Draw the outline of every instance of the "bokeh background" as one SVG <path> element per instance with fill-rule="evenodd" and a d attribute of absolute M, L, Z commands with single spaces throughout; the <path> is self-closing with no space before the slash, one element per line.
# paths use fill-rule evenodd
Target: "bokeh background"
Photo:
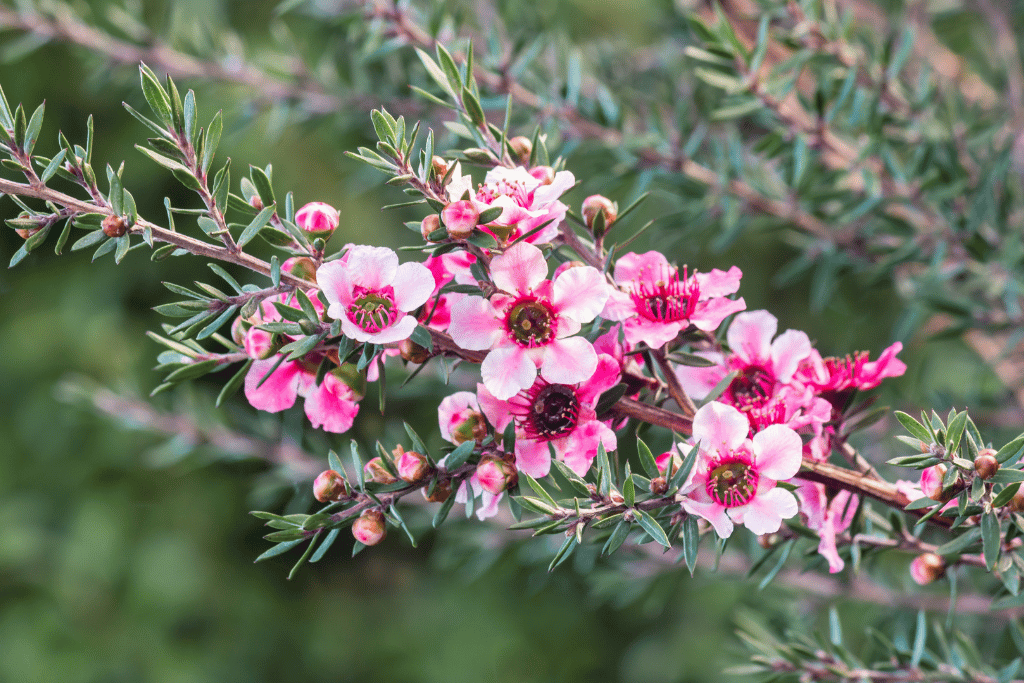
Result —
<path fill-rule="evenodd" d="M 626 553 L 610 563 L 585 553 L 548 575 L 549 545 L 495 535 L 471 523 L 450 524 L 440 535 L 431 532 L 426 514 L 410 513 L 421 542 L 415 549 L 396 531 L 383 546 L 349 559 L 350 542 L 338 542 L 323 560 L 285 581 L 293 556 L 252 564 L 267 547 L 249 509 L 304 511 L 311 505 L 308 476 L 240 453 L 148 430 L 128 413 L 112 417 L 91 409 L 88 397 L 103 389 L 140 402 L 160 381 L 151 369 L 160 348 L 143 334 L 162 323 L 150 308 L 173 299 L 159 282 L 215 281 L 200 260 L 187 257 L 153 264 L 141 249 L 116 267 L 109 256 L 91 265 L 87 251 L 56 256 L 48 245 L 0 279 L 0 681 L 134 682 L 393 681 L 725 681 L 722 668 L 745 661 L 733 628 L 751 612 L 771 624 L 821 625 L 820 600 L 799 600 L 783 585 L 760 591 L 741 575 L 680 569 Z M 1004 391 L 992 375 L 958 340 L 923 343 L 925 335 L 906 321 L 901 297 L 887 280 L 840 276 L 832 295 L 818 300 L 811 271 L 780 283 L 778 270 L 798 253 L 777 230 L 760 230 L 721 240 L 722 216 L 681 213 L 679 190 L 655 184 L 645 215 L 668 215 L 633 248 L 662 248 L 673 259 L 704 269 L 738 264 L 744 272 L 742 292 L 750 308 L 768 307 L 786 327 L 806 329 L 824 353 L 877 352 L 899 337 L 907 343 L 908 375 L 887 385 L 881 399 L 894 407 L 983 405 Z M 273 165 L 275 188 L 294 191 L 298 204 L 321 199 L 341 208 L 344 222 L 330 244 L 334 249 L 349 241 L 402 246 L 420 239 L 401 224 L 420 216 L 379 210 L 402 196 L 342 153 L 370 141 L 369 106 L 402 98 L 401 71 L 386 59 L 349 108 L 304 120 L 285 108 L 261 106 L 251 90 L 205 79 L 179 80 L 179 87 L 196 89 L 202 120 L 223 108 L 227 125 L 218 157 L 231 157 L 235 183 L 248 164 Z M 162 223 L 164 195 L 181 204 L 191 201 L 172 179 L 132 148 L 147 132 L 122 109 L 123 100 L 144 111 L 135 67 L 9 26 L 0 36 L 0 82 L 9 100 L 33 108 L 45 99 L 47 116 L 37 153 L 53 154 L 59 129 L 74 142 L 84 142 L 85 118 L 95 115 L 95 165 L 126 163 L 125 178 L 144 216 Z M 288 43 L 300 54 L 315 53 L 331 31 L 355 30 L 348 19 L 324 29 L 315 15 L 275 16 L 275 2 L 163 1 L 142 5 L 90 2 L 75 7 L 111 31 L 123 30 L 125 14 L 187 52 L 220 41 L 239 41 L 266 65 Z M 665 3 L 568 1 L 515 6 L 526 24 L 576 40 L 645 47 L 659 38 Z M 302 438 L 300 408 L 280 416 L 259 415 L 239 396 L 217 411 L 211 405 L 225 374 L 153 398 L 155 410 L 273 440 Z M 628 204 L 647 180 L 615 172 L 602 149 L 571 145 L 567 165 L 584 183 L 566 199 L 573 206 L 595 191 Z M 302 448 L 325 463 L 327 445 L 347 448 L 348 440 L 397 442 L 394 426 L 380 418 L 372 390 L 351 436 L 307 435 Z M 437 430 L 433 409 L 445 388 L 435 377 L 391 393 L 388 408 L 408 418 L 425 435 Z M 981 58 L 968 14 L 951 2 L 933 25 L 952 47 Z M 846 599 L 837 602 L 854 634 L 875 620 L 895 620 L 897 632 L 911 628 L 913 617 Z M 896 588 L 906 585 L 905 558 L 894 555 L 880 571 Z M 890 450 L 886 423 L 860 442 L 877 458 Z M 12 230 L 0 230 L 0 260 L 6 262 L 21 242 Z M 2 197 L 0 215 L 13 217 L 18 208 Z M 897 19 L 902 8 L 893 1 L 882 8 Z"/>

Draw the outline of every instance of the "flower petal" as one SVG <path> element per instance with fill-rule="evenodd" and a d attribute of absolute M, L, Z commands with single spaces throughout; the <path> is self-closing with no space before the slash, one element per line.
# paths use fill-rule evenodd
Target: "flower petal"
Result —
<path fill-rule="evenodd" d="M 572 337 L 564 339 L 558 339 L 544 347 L 540 371 L 542 377 L 550 383 L 575 384 L 588 380 L 594 373 L 598 363 L 598 357 L 591 343 L 582 337 Z"/>
<path fill-rule="evenodd" d="M 734 527 L 733 523 L 726 513 L 726 509 L 717 503 L 702 503 L 689 498 L 683 500 L 682 507 L 688 512 L 699 516 L 707 520 L 713 527 L 720 538 L 726 538 L 730 537 Z"/>
<path fill-rule="evenodd" d="M 535 478 L 545 477 L 549 472 L 551 465 L 550 453 L 547 442 L 530 440 L 522 438 L 517 438 L 515 447 L 516 465 L 518 469 Z"/>
<path fill-rule="evenodd" d="M 557 313 L 583 323 L 592 321 L 602 310 L 609 297 L 610 289 L 601 273 L 595 268 L 587 266 L 569 268 L 559 275 L 553 283 L 553 305 Z"/>
<path fill-rule="evenodd" d="M 400 265 L 397 269 L 393 285 L 396 306 L 403 312 L 408 312 L 424 304 L 430 297 L 435 287 L 435 280 L 433 275 L 427 267 L 420 263 L 414 262 L 409 262 Z"/>
<path fill-rule="evenodd" d="M 512 420 L 511 406 L 507 401 L 499 400 L 488 390 L 484 384 L 478 382 L 477 387 L 477 396 L 479 404 L 479 408 L 490 423 L 499 432 L 503 432 L 508 425 Z"/>
<path fill-rule="evenodd" d="M 758 310 L 738 314 L 731 324 L 727 334 L 727 339 L 730 349 L 743 360 L 751 364 L 767 363 L 771 358 L 771 341 L 777 330 L 778 322 L 775 316 L 764 310 Z"/>
<path fill-rule="evenodd" d="M 495 285 L 500 289 L 510 293 L 524 293 L 528 292 L 537 286 L 546 278 L 548 270 L 547 263 L 541 250 L 533 245 L 526 242 L 519 242 L 501 255 L 494 258 L 491 263 L 491 275 Z"/>
<path fill-rule="evenodd" d="M 378 290 L 393 283 L 398 268 L 399 262 L 397 254 L 389 248 L 364 245 L 358 245 L 351 248 L 347 254 L 346 264 L 349 277 L 353 284 L 361 286 L 371 290 Z"/>
<path fill-rule="evenodd" d="M 798 510 L 797 500 L 790 491 L 780 488 L 774 488 L 764 493 L 757 495 L 744 507 L 743 518 L 743 524 L 753 533 L 758 535 L 777 532 L 781 526 L 782 519 L 788 519 L 797 514 Z"/>
<path fill-rule="evenodd" d="M 481 375 L 485 386 L 498 399 L 507 400 L 520 391 L 532 385 L 537 375 L 537 368 L 533 361 L 525 350 L 513 345 L 509 345 L 492 350 L 484 360 L 481 366 Z"/>
<path fill-rule="evenodd" d="M 384 344 L 397 342 L 409 338 L 417 326 L 417 320 L 412 315 L 404 315 L 392 325 L 376 333 L 368 335 L 368 337 L 365 341 L 376 344 Z"/>
<path fill-rule="evenodd" d="M 614 279 L 617 284 L 626 285 L 627 289 L 632 287 L 631 282 L 654 282 L 665 272 L 674 272 L 663 254 L 657 251 L 650 251 L 643 254 L 630 252 L 619 257 L 614 268 Z"/>
<path fill-rule="evenodd" d="M 775 424 L 767 427 L 753 436 L 754 463 L 759 474 L 775 480 L 787 480 L 796 475 L 799 470 L 802 460 L 802 441 L 799 435 L 788 426 Z"/>
<path fill-rule="evenodd" d="M 493 348 L 501 339 L 503 331 L 501 323 L 498 319 L 498 313 L 489 301 L 481 297 L 466 296 L 452 304 L 449 332 L 454 342 L 464 349 L 471 350 L 485 350 Z"/>
<path fill-rule="evenodd" d="M 352 300 L 352 283 L 349 276 L 346 263 L 340 260 L 336 260 L 321 265 L 316 272 L 317 284 L 328 300 L 330 308 L 343 310 Z M 329 312 L 328 314 L 337 319 L 341 316 Z M 271 306 L 274 315 L 280 317 L 275 308 Z"/>
<path fill-rule="evenodd" d="M 777 337 L 771 344 L 771 354 L 773 369 L 778 380 L 783 383 L 789 382 L 801 361 L 810 355 L 812 348 L 808 335 L 802 331 L 789 329 Z"/>
<path fill-rule="evenodd" d="M 699 408 L 693 419 L 692 435 L 694 440 L 699 442 L 702 451 L 713 453 L 726 453 L 734 451 L 745 441 L 750 428 L 748 419 L 736 408 L 719 402 L 710 402 Z"/>
<path fill-rule="evenodd" d="M 618 383 L 621 375 L 618 362 L 611 356 L 604 354 L 598 354 L 598 363 L 594 373 L 589 379 L 583 382 L 577 391 L 577 396 L 581 404 L 593 405 L 600 395 Z"/>
<path fill-rule="evenodd" d="M 741 297 L 734 300 L 722 297 L 718 297 L 710 300 L 698 302 L 697 306 L 690 318 L 690 322 L 703 331 L 712 332 L 716 330 L 727 316 L 745 310 L 746 306 L 745 300 Z"/>
<path fill-rule="evenodd" d="M 359 410 L 359 405 L 354 399 L 354 395 L 352 391 L 347 385 L 329 372 L 324 378 L 320 386 L 312 389 L 305 398 L 304 411 L 314 428 L 322 427 L 325 431 L 333 433 L 344 433 L 350 429 Z"/>
<path fill-rule="evenodd" d="M 718 269 L 714 269 L 707 273 L 695 273 L 695 277 L 699 286 L 701 300 L 729 295 L 738 291 L 742 274 L 741 270 L 733 265 L 728 271 L 722 271 Z"/>
<path fill-rule="evenodd" d="M 293 406 L 298 394 L 302 371 L 299 362 L 283 362 L 274 370 L 278 357 L 256 361 L 250 366 L 245 379 L 244 390 L 246 397 L 254 408 L 270 412 L 279 412 Z M 273 373 L 264 382 L 264 377 L 273 369 Z"/>

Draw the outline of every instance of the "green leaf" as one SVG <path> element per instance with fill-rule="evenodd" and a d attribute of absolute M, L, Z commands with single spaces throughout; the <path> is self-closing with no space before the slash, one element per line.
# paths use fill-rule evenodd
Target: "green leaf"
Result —
<path fill-rule="evenodd" d="M 687 514 L 683 522 L 682 530 L 683 550 L 683 556 L 692 576 L 695 571 L 700 539 L 699 529 L 696 517 L 691 514 Z"/>
<path fill-rule="evenodd" d="M 616 525 L 601 551 L 602 555 L 610 555 L 618 549 L 626 539 L 632 527 L 621 519 Z"/>
<path fill-rule="evenodd" d="M 520 485 L 525 481 L 541 498 L 553 508 L 556 509 L 560 506 L 555 500 L 535 479 L 525 472 L 520 469 L 519 474 Z"/>
<path fill-rule="evenodd" d="M 907 431 L 922 442 L 928 444 L 932 443 L 932 436 L 930 431 L 923 425 L 907 413 L 900 411 L 895 411 L 894 414 L 896 418 Z"/>
<path fill-rule="evenodd" d="M 660 524 L 650 514 L 638 509 L 634 509 L 633 511 L 640 526 L 657 542 L 667 549 L 671 547 L 667 534 Z"/>
<path fill-rule="evenodd" d="M 432 337 L 429 330 L 422 325 L 417 325 L 410 337 L 411 341 L 426 349 L 429 353 L 433 351 L 433 344 Z"/>
<path fill-rule="evenodd" d="M 981 526 L 981 532 L 983 548 L 983 553 L 987 570 L 992 571 L 1000 555 L 1002 540 L 999 520 L 994 512 L 987 512 L 982 515 Z"/>
<path fill-rule="evenodd" d="M 218 407 L 222 404 L 224 400 L 234 394 L 242 385 L 250 367 L 254 361 L 250 358 L 245 362 L 235 374 L 224 386 L 219 393 L 215 402 L 215 406 Z"/>
<path fill-rule="evenodd" d="M 577 474 L 562 461 L 552 458 L 552 463 L 555 467 L 569 483 L 576 492 L 583 496 L 589 498 L 590 492 L 586 481 Z"/>
<path fill-rule="evenodd" d="M 1022 434 L 1017 437 L 999 449 L 995 456 L 998 461 L 1002 464 L 1008 461 L 1018 454 L 1024 446 L 1024 434 Z"/>
<path fill-rule="evenodd" d="M 270 177 L 267 171 L 255 166 L 250 166 L 250 177 L 254 186 L 265 207 L 276 203 L 276 201 Z"/>
<path fill-rule="evenodd" d="M 966 410 L 955 415 L 952 419 L 948 421 L 946 433 L 946 450 L 949 455 L 954 455 L 958 450 L 963 433 L 966 426 L 968 416 Z"/>
<path fill-rule="evenodd" d="M 916 669 L 919 665 L 924 652 L 924 647 L 926 643 L 927 631 L 927 620 L 924 610 L 919 610 L 918 614 L 914 641 L 910 663 L 911 668 Z"/>
<path fill-rule="evenodd" d="M 637 448 L 641 464 L 644 470 L 650 478 L 657 478 L 661 473 L 657 466 L 656 460 L 652 452 L 645 442 L 638 437 L 637 440 Z"/>
<path fill-rule="evenodd" d="M 1013 497 L 1017 493 L 1021 486 L 1021 482 L 1015 482 L 1004 487 L 992 500 L 992 506 L 996 508 L 1005 506 Z"/>
<path fill-rule="evenodd" d="M 197 130 L 197 115 L 194 92 L 190 89 L 186 94 L 184 100 L 183 109 L 184 129 L 185 137 L 194 147 L 196 143 L 195 138 Z"/>
<path fill-rule="evenodd" d="M 268 550 L 255 559 L 254 562 L 259 562 L 282 554 L 290 550 L 300 544 L 306 539 L 303 538 L 279 543 Z"/>
<path fill-rule="evenodd" d="M 432 520 L 432 526 L 437 529 L 445 520 L 449 514 L 455 502 L 456 496 L 453 492 L 442 504 L 435 514 Z"/>
<path fill-rule="evenodd" d="M 454 100 L 456 99 L 455 91 L 449 83 L 445 73 L 426 52 L 419 48 L 415 48 L 416 53 L 422 63 L 433 80 Z"/>
<path fill-rule="evenodd" d="M 148 66 L 140 64 L 140 76 L 143 93 L 150 107 L 160 120 L 167 126 L 171 126 L 173 122 L 170 100 L 156 76 Z"/>
<path fill-rule="evenodd" d="M 276 209 L 276 205 L 270 205 L 261 210 L 243 231 L 237 240 L 239 248 L 244 247 L 250 241 L 266 226 Z"/>
<path fill-rule="evenodd" d="M 223 131 L 223 121 L 222 112 L 219 110 L 212 120 L 205 133 L 201 166 L 204 175 L 207 174 L 211 165 Z"/>
<path fill-rule="evenodd" d="M 309 559 L 309 563 L 315 563 L 322 559 L 337 538 L 340 532 L 340 528 L 336 528 L 330 530 L 313 555 Z"/>
<path fill-rule="evenodd" d="M 763 577 L 758 586 L 758 590 L 762 590 L 774 579 L 785 564 L 796 542 L 794 538 L 783 543 L 777 560 L 770 571 Z"/>

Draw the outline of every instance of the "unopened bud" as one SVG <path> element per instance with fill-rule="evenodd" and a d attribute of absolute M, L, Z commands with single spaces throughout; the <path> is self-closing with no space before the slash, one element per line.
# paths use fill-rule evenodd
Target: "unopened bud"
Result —
<path fill-rule="evenodd" d="M 249 204 L 254 208 L 261 211 L 264 207 L 261 197 L 258 195 L 253 195 L 249 200 Z"/>
<path fill-rule="evenodd" d="M 769 534 L 762 534 L 757 537 L 757 541 L 762 548 L 767 550 L 778 544 L 780 537 L 778 533 L 771 533 Z"/>
<path fill-rule="evenodd" d="M 430 352 L 424 347 L 408 339 L 404 339 L 399 344 L 399 348 L 401 356 L 405 361 L 418 364 L 421 364 L 430 358 Z"/>
<path fill-rule="evenodd" d="M 996 451 L 990 448 L 987 448 L 980 451 L 974 462 L 974 466 L 977 473 L 982 479 L 987 480 L 992 478 L 999 470 L 1000 464 L 995 457 Z"/>
<path fill-rule="evenodd" d="M 340 220 L 339 210 L 323 202 L 313 202 L 305 205 L 296 212 L 295 217 L 296 225 L 313 237 L 328 238 L 336 229 Z"/>
<path fill-rule="evenodd" d="M 528 163 L 532 152 L 532 143 L 529 138 L 522 136 L 516 136 L 508 140 L 509 147 L 513 150 L 523 164 Z"/>
<path fill-rule="evenodd" d="M 668 489 L 668 485 L 665 477 L 657 477 L 652 479 L 650 485 L 652 494 L 657 495 L 663 495 Z"/>
<path fill-rule="evenodd" d="M 479 442 L 486 438 L 487 434 L 487 427 L 483 416 L 480 412 L 471 411 L 465 420 L 452 430 L 450 434 L 453 442 L 457 445 L 473 440 Z"/>
<path fill-rule="evenodd" d="M 435 176 L 439 181 L 445 177 L 448 171 L 448 164 L 442 157 L 434 155 L 431 160 L 431 165 Z"/>
<path fill-rule="evenodd" d="M 582 205 L 582 215 L 587 226 L 598 237 L 603 236 L 607 230 L 615 221 L 618 215 L 618 205 L 602 195 L 593 195 L 586 198 Z"/>
<path fill-rule="evenodd" d="M 353 523 L 352 532 L 355 539 L 364 545 L 371 546 L 378 544 L 386 537 L 386 524 L 383 514 L 377 510 L 367 510 Z"/>
<path fill-rule="evenodd" d="M 441 218 L 449 236 L 453 239 L 464 239 L 469 237 L 476 226 L 479 218 L 479 211 L 470 200 L 460 200 L 450 204 L 441 211 Z"/>
<path fill-rule="evenodd" d="M 316 281 L 316 266 L 310 257 L 290 257 L 281 266 L 281 271 L 294 275 L 299 278 L 315 283 Z"/>
<path fill-rule="evenodd" d="M 18 236 L 26 240 L 38 232 L 41 228 L 37 227 L 35 228 L 16 228 L 15 231 Z"/>
<path fill-rule="evenodd" d="M 934 500 L 942 502 L 948 502 L 952 497 L 943 487 L 943 480 L 948 469 L 945 464 L 940 463 L 927 468 L 922 471 L 920 483 L 921 489 L 925 496 Z"/>
<path fill-rule="evenodd" d="M 417 483 L 423 480 L 432 473 L 432 468 L 424 455 L 414 451 L 405 451 L 403 447 L 399 445 L 392 452 L 395 464 L 399 477 L 408 483 Z"/>
<path fill-rule="evenodd" d="M 555 175 L 554 169 L 549 166 L 538 166 L 529 170 L 529 174 L 536 179 L 540 181 L 542 185 L 549 185 L 554 181 Z"/>
<path fill-rule="evenodd" d="M 128 226 L 125 220 L 121 216 L 111 215 L 104 218 L 101 224 L 102 231 L 109 237 L 116 238 L 123 236 L 128 230 Z"/>
<path fill-rule="evenodd" d="M 364 467 L 364 471 L 366 475 L 372 482 L 380 484 L 391 484 L 399 481 L 385 466 L 381 457 L 378 456 L 370 460 Z"/>
<path fill-rule="evenodd" d="M 497 495 L 518 484 L 518 471 L 512 462 L 493 456 L 485 456 L 478 464 L 476 472 L 481 487 L 487 492 Z"/>
<path fill-rule="evenodd" d="M 1024 512 L 1024 491 L 1019 490 L 1011 499 L 1008 504 L 1009 508 L 1014 512 Z"/>
<path fill-rule="evenodd" d="M 275 355 L 281 347 L 280 340 L 276 338 L 276 335 L 256 327 L 252 327 L 246 332 L 243 345 L 247 355 L 251 358 L 259 360 L 267 359 Z"/>
<path fill-rule="evenodd" d="M 612 503 L 616 505 L 620 505 L 624 503 L 624 498 L 620 492 L 613 490 L 611 490 L 609 494 L 609 498 Z"/>
<path fill-rule="evenodd" d="M 923 586 L 933 582 L 943 576 L 946 568 L 946 564 L 942 557 L 934 553 L 926 553 L 917 557 L 911 562 L 910 569 L 911 576 L 915 583 Z"/>
<path fill-rule="evenodd" d="M 244 344 L 245 339 L 247 335 L 247 331 L 243 326 L 243 317 L 239 316 L 233 320 L 231 328 L 231 336 L 233 341 L 240 346 Z"/>
<path fill-rule="evenodd" d="M 451 484 L 450 480 L 438 480 L 429 495 L 424 488 L 424 496 L 428 502 L 444 502 L 449 498 L 452 492 Z"/>
<path fill-rule="evenodd" d="M 424 240 L 430 241 L 430 235 L 432 234 L 440 228 L 440 218 L 438 214 L 428 214 L 421 222 L 421 234 Z"/>
<path fill-rule="evenodd" d="M 313 486 L 314 495 L 317 500 L 322 503 L 338 501 L 347 496 L 349 492 L 347 484 L 343 476 L 334 470 L 326 470 L 319 475 L 315 480 Z"/>

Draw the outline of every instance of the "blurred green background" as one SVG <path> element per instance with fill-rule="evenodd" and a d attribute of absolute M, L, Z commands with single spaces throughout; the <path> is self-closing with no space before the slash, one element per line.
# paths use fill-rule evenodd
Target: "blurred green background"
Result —
<path fill-rule="evenodd" d="M 198 259 L 184 258 L 153 264 L 141 249 L 116 267 L 110 257 L 91 265 L 86 251 L 56 255 L 45 246 L 15 269 L 0 271 L 0 671 L 0 681 L 134 682 L 389 681 L 724 681 L 723 667 L 744 661 L 733 631 L 739 609 L 749 606 L 776 623 L 820 621 L 817 604 L 797 601 L 782 587 L 757 593 L 747 581 L 676 569 L 654 571 L 640 561 L 595 562 L 585 553 L 548 576 L 545 545 L 525 543 L 499 547 L 479 524 L 452 524 L 440 536 L 426 532 L 429 518 L 411 513 L 423 539 L 417 549 L 395 531 L 383 546 L 350 559 L 346 540 L 290 582 L 285 580 L 293 555 L 253 565 L 267 546 L 249 509 L 307 510 L 309 480 L 295 484 L 255 459 L 239 458 L 131 428 L 67 399 L 69 381 L 144 397 L 160 380 L 151 368 L 160 349 L 143 334 L 161 323 L 150 307 L 173 299 L 159 282 L 215 281 Z M 219 155 L 232 157 L 235 183 L 248 164 L 273 165 L 277 191 L 294 190 L 298 204 L 321 199 L 341 208 L 344 223 L 330 245 L 354 241 L 401 246 L 419 239 L 401 225 L 417 215 L 381 214 L 379 206 L 402 200 L 397 191 L 380 189 L 379 177 L 342 155 L 372 135 L 366 106 L 302 123 L 252 104 L 251 92 L 219 83 L 185 80 L 178 87 L 195 89 L 204 121 L 223 108 L 228 125 Z M 132 148 L 147 132 L 119 106 L 122 100 L 144 110 L 135 69 L 56 42 L 38 46 L 17 30 L 0 35 L 0 80 L 9 100 L 33 108 L 45 99 L 48 114 L 37 153 L 53 154 L 58 130 L 83 144 L 86 115 L 96 115 L 96 167 L 126 161 L 125 177 L 143 215 L 161 224 L 165 194 L 178 205 L 190 201 L 171 179 Z M 786 327 L 806 329 L 824 354 L 883 349 L 895 337 L 903 305 L 889 283 L 840 279 L 836 294 L 821 312 L 809 312 L 810 276 L 782 288 L 771 284 L 779 266 L 797 254 L 774 231 L 742 236 L 721 252 L 711 248 L 717 217 L 680 217 L 650 232 L 634 249 L 669 246 L 669 257 L 704 269 L 738 264 L 745 273 L 741 292 L 751 308 L 768 307 Z M 882 399 L 898 407 L 962 405 L 1002 391 L 990 373 L 957 341 L 923 345 L 907 338 L 908 376 L 890 383 Z M 228 28 L 265 61 L 279 38 L 272 3 L 183 1 L 146 4 L 137 11 L 158 35 L 172 32 L 187 49 L 194 24 Z M 642 3 L 552 3 L 524 13 L 524 22 L 642 44 L 656 32 L 661 2 Z M 198 413 L 271 439 L 299 433 L 301 408 L 279 416 L 257 415 L 240 396 L 219 412 L 209 408 L 225 375 L 153 400 L 161 410 Z M 637 177 L 590 173 L 606 164 L 600 149 L 576 148 L 567 165 L 584 184 L 566 199 L 573 206 L 594 191 L 626 203 L 634 197 Z M 424 435 L 437 429 L 433 409 L 444 387 L 433 379 L 392 393 L 389 408 L 410 418 Z M 365 440 L 399 438 L 377 413 L 372 390 L 352 436 Z M 861 609 L 855 602 L 843 610 L 856 634 L 860 623 L 887 616 L 886 608 Z M 678 212 L 673 188 L 660 188 L 646 212 Z M 323 36 L 304 33 L 313 19 L 287 20 L 302 51 Z M 326 444 L 347 445 L 349 435 L 329 439 L 313 435 L 305 447 L 326 463 Z M 0 260 L 5 262 L 21 243 L 12 230 L 0 230 Z M 894 586 L 906 585 L 899 556 L 886 569 Z M 2 217 L 17 215 L 11 199 L 0 199 Z M 382 101 L 401 90 L 402 83 L 389 83 Z M 700 219 L 702 233 L 687 232 L 687 221 Z M 110 7 L 92 2 L 97 17 Z"/>

